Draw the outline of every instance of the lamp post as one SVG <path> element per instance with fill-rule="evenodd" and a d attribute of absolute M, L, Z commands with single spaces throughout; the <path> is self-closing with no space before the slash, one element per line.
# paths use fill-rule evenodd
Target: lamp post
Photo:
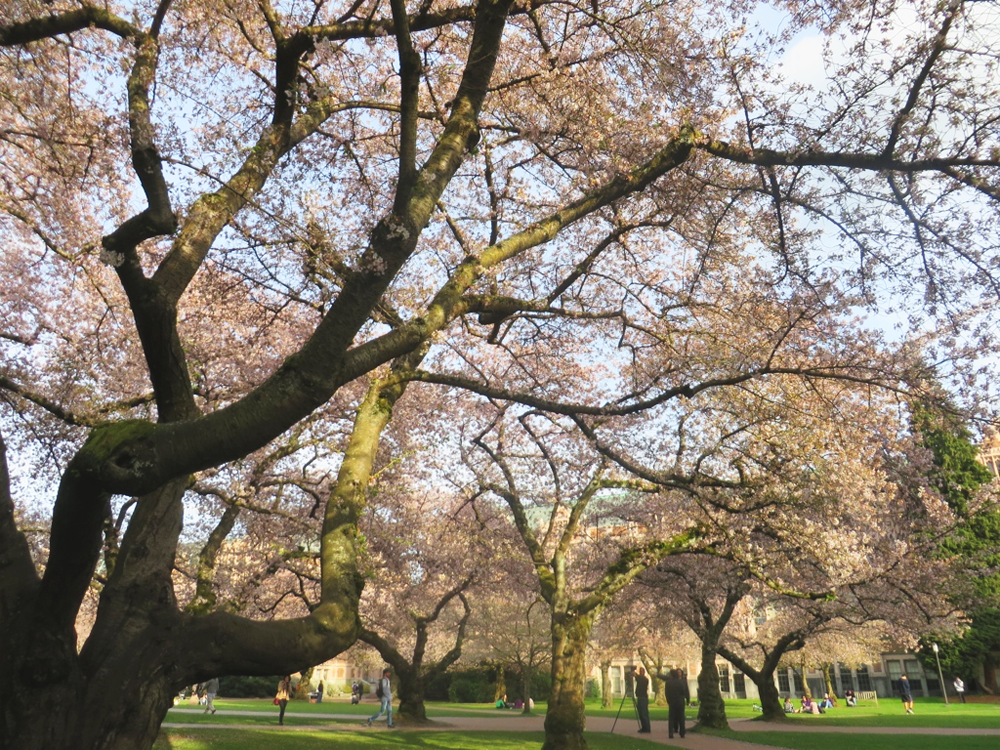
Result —
<path fill-rule="evenodd" d="M 945 705 L 949 705 L 946 687 L 943 678 L 939 657 L 939 649 L 938 645 L 935 641 L 932 645 L 932 649 L 934 653 L 941 687 Z"/>

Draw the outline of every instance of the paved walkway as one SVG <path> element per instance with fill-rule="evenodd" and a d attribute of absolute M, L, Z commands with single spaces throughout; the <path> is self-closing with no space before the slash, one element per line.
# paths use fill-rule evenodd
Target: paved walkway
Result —
<path fill-rule="evenodd" d="M 789 723 L 764 723 L 747 719 L 731 719 L 730 726 L 733 730 L 747 733 L 748 741 L 716 738 L 688 732 L 685 738 L 667 739 L 667 721 L 653 721 L 651 735 L 638 735 L 633 718 L 616 720 L 604 717 L 587 717 L 588 732 L 610 733 L 614 725 L 616 735 L 656 745 L 666 745 L 687 748 L 691 750 L 763 750 L 768 747 L 751 742 L 748 737 L 755 731 L 780 731 L 837 733 L 971 735 L 1000 735 L 1000 729 L 969 729 L 874 727 L 837 727 L 815 725 L 811 727 L 801 722 Z M 475 715 L 468 715 L 455 715 L 433 720 L 431 724 L 419 728 L 407 727 L 409 731 L 436 731 L 453 729 L 463 731 L 543 731 L 543 714 L 529 716 L 505 714 L 497 716 Z M 285 715 L 284 731 L 387 731 L 384 722 L 368 729 L 356 714 L 334 714 L 297 713 L 288 711 Z M 171 711 L 166 722 L 161 726 L 165 729 L 200 728 L 234 729 L 245 727 L 239 724 L 183 723 L 168 720 L 184 714 L 198 714 L 203 710 L 178 708 Z M 295 725 L 295 718 L 315 720 L 346 721 L 350 723 Z M 226 716 L 261 716 L 261 711 L 230 711 L 219 709 Z M 688 721 L 689 730 L 694 723 Z"/>

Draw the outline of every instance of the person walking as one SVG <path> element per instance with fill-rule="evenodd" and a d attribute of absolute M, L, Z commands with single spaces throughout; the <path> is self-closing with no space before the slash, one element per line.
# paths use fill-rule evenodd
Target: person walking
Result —
<path fill-rule="evenodd" d="M 902 674 L 899 680 L 899 686 L 900 696 L 907 714 L 913 714 L 913 698 L 910 684 L 906 674 Z"/>
<path fill-rule="evenodd" d="M 288 702 L 291 697 L 291 676 L 287 675 L 279 682 L 275 699 L 275 701 L 279 707 L 279 725 L 283 725 L 283 720 Z"/>
<path fill-rule="evenodd" d="M 687 681 L 683 677 L 683 672 L 679 669 L 674 669 L 669 672 L 669 676 L 665 684 L 665 693 L 668 704 L 668 738 L 673 738 L 675 730 L 682 739 L 686 732 L 685 707 L 690 701 L 690 695 Z"/>
<path fill-rule="evenodd" d="M 382 677 L 377 685 L 376 692 L 376 696 L 380 698 L 381 702 L 379 713 L 367 719 L 366 726 L 371 727 L 374 721 L 386 713 L 387 721 L 387 727 L 392 728 L 395 726 L 392 719 L 392 710 L 391 703 L 392 699 L 390 677 L 391 671 L 388 669 L 383 669 Z"/>
<path fill-rule="evenodd" d="M 324 685 L 321 679 L 318 684 L 317 691 L 317 703 L 322 703 L 324 692 Z"/>
<path fill-rule="evenodd" d="M 960 677 L 956 676 L 953 683 L 954 688 L 962 703 L 966 703 L 965 694 L 965 683 Z"/>
<path fill-rule="evenodd" d="M 217 677 L 213 677 L 203 685 L 206 697 L 206 707 L 204 713 L 215 713 L 216 709 L 214 705 L 214 701 L 219 689 L 219 680 Z"/>
<path fill-rule="evenodd" d="M 639 667 L 637 673 L 635 680 L 635 695 L 637 712 L 640 725 L 639 733 L 651 733 L 649 710 L 649 698 L 648 694 L 649 680 L 643 667 Z"/>

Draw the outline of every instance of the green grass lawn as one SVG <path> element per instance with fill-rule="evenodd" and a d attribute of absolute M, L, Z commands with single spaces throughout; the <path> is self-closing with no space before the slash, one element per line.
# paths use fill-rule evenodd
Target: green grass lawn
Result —
<path fill-rule="evenodd" d="M 203 707 L 184 702 L 174 707 L 167 715 L 166 723 L 200 724 L 243 724 L 264 726 L 277 723 L 278 709 L 271 699 L 216 699 L 217 714 L 205 714 Z M 378 712 L 380 703 L 369 702 L 353 705 L 348 701 L 326 700 L 319 705 L 297 700 L 289 702 L 285 714 L 299 714 L 290 723 L 310 726 L 348 724 L 361 721 Z M 427 709 L 428 718 L 444 718 L 450 716 L 474 716 L 519 717 L 523 712 L 512 710 L 498 710 L 493 706 L 484 704 L 428 703 Z M 537 704 L 533 715 L 544 716 L 545 703 Z M 332 715 L 347 716 L 352 718 L 328 718 Z M 399 704 L 393 706 L 395 714 Z"/>
<path fill-rule="evenodd" d="M 428 732 L 415 731 L 335 732 L 281 731 L 276 729 L 266 730 L 198 730 L 194 732 L 162 733 L 153 750 L 246 750 L 250 748 L 266 748 L 270 750 L 397 750 L 404 748 L 421 748 L 425 750 L 527 750 L 538 750 L 545 737 L 541 732 Z M 620 735 L 595 734 L 587 737 L 591 750 L 652 750 L 653 746 L 647 741 Z"/>
<path fill-rule="evenodd" d="M 270 700 L 216 700 L 217 714 L 205 715 L 198 707 L 182 704 L 168 714 L 166 723 L 242 725 L 246 729 L 166 728 L 157 742 L 155 750 L 222 750 L 266 747 L 271 750 L 379 750 L 420 747 L 429 750 L 537 750 L 544 738 L 541 732 L 406 731 L 342 732 L 321 731 L 320 727 L 354 724 L 375 713 L 379 704 L 372 702 L 352 706 L 348 701 L 329 700 L 319 705 L 297 700 L 289 703 L 285 721 L 294 731 L 277 728 L 277 709 Z M 1000 704 L 945 704 L 940 700 L 927 699 L 917 703 L 915 715 L 905 715 L 898 701 L 886 700 L 852 709 L 836 708 L 821 716 L 789 715 L 791 727 L 890 727 L 1000 729 Z M 711 735 L 793 750 L 841 750 L 847 745 L 853 750 L 999 750 L 1000 736 L 919 735 L 915 734 L 853 734 L 769 730 L 767 723 L 752 723 L 752 731 L 705 732 Z M 588 733 L 588 742 L 593 750 L 649 750 L 653 746 L 631 735 L 634 712 L 630 701 L 604 709 L 597 701 L 587 703 L 587 716 L 619 717 L 619 728 L 615 735 Z M 518 711 L 499 711 L 487 705 L 428 703 L 428 715 L 434 718 L 480 715 L 514 718 L 522 714 Z M 760 717 L 752 708 L 753 700 L 726 701 L 727 716 L 732 720 Z M 654 721 L 667 719 L 666 707 L 652 706 L 651 717 Z M 534 710 L 540 721 L 546 706 L 540 702 Z M 696 719 L 697 707 L 687 709 L 688 721 Z M 330 718 L 339 714 L 348 718 Z"/>
<path fill-rule="evenodd" d="M 204 730 L 162 733 L 153 750 L 241 750 L 264 747 L 273 750 L 397 750 L 403 748 L 421 748 L 425 750 L 466 750 L 473 747 L 479 750 L 538 750 L 544 740 L 542 732 L 441 732 L 397 731 L 354 732 L 282 731 L 272 727 L 255 730 Z M 709 732 L 713 735 L 793 750 L 840 750 L 849 745 L 852 750 L 995 750 L 999 744 L 996 736 L 882 735 L 856 735 L 770 732 L 754 733 L 752 737 L 740 732 Z M 591 750 L 650 750 L 655 746 L 629 735 L 589 734 L 587 739 Z"/>
<path fill-rule="evenodd" d="M 1000 704 L 955 704 L 945 705 L 942 700 L 929 698 L 915 704 L 915 713 L 911 716 L 906 714 L 900 702 L 889 699 L 880 701 L 877 707 L 874 703 L 851 708 L 841 707 L 829 709 L 823 715 L 810 715 L 794 714 L 787 717 L 790 723 L 806 726 L 853 727 L 899 727 L 1000 729 Z M 727 718 L 755 718 L 761 715 L 752 711 L 753 700 L 740 701 L 726 701 Z"/>
<path fill-rule="evenodd" d="M 997 736 L 947 736 L 927 734 L 923 735 L 847 734 L 833 733 L 759 732 L 749 733 L 743 732 L 706 730 L 705 734 L 792 750 L 843 750 L 848 747 L 852 750 L 997 750 L 1000 740 Z"/>

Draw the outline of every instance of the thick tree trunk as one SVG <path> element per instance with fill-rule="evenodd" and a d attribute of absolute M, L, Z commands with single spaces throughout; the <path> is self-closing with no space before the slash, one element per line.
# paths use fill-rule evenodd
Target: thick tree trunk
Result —
<path fill-rule="evenodd" d="M 984 674 L 984 678 L 983 689 L 987 694 L 994 695 L 1000 694 L 1000 682 L 997 677 L 998 673 L 996 661 L 988 654 L 983 662 Z"/>
<path fill-rule="evenodd" d="M 822 671 L 824 678 L 825 690 L 832 700 L 836 697 L 835 689 L 833 685 L 832 674 L 832 665 L 827 664 L 822 667 Z"/>
<path fill-rule="evenodd" d="M 413 674 L 409 674 L 405 677 L 399 675 L 396 688 L 399 700 L 398 708 L 399 720 L 403 724 L 423 724 L 428 722 L 424 698 L 424 681 L 419 669 Z"/>
<path fill-rule="evenodd" d="M 639 652 L 643 663 L 647 670 L 650 680 L 650 695 L 651 703 L 663 706 L 667 704 L 664 681 L 658 676 L 666 673 L 666 662 L 662 654 L 653 654 L 641 648 Z"/>
<path fill-rule="evenodd" d="M 549 699 L 545 722 L 545 740 L 542 750 L 584 750 L 588 747 L 584 736 L 585 726 L 585 709 L 586 649 L 593 623 L 592 616 L 562 614 L 554 616 L 552 624 L 553 648 L 552 677 L 552 691 Z"/>
<path fill-rule="evenodd" d="M 504 665 L 498 662 L 494 665 L 495 673 L 494 698 L 494 703 L 503 698 L 507 694 L 506 679 L 506 671 Z"/>
<path fill-rule="evenodd" d="M 82 697 L 73 696 L 64 684 L 49 689 L 25 691 L 26 699 L 16 701 L 16 705 L 9 707 L 8 716 L 12 719 L 5 728 L 3 746 L 23 750 L 50 750 L 54 748 L 79 748 L 89 750 L 129 750 L 151 748 L 176 692 L 161 680 L 150 679 L 140 686 L 141 676 L 132 672 L 116 687 L 109 685 L 104 690 L 90 684 Z"/>
<path fill-rule="evenodd" d="M 721 693 L 719 673 L 716 664 L 716 654 L 714 643 L 702 644 L 701 670 L 698 679 L 698 701 L 699 705 L 698 716 L 699 726 L 717 729 L 729 729 L 725 709 L 725 703 Z"/>
<path fill-rule="evenodd" d="M 83 649 L 78 652 L 73 624 L 45 627 L 51 620 L 43 598 L 3 636 L 0 648 L 13 654 L 10 673 L 0 676 L 0 698 L 5 706 L 1 746 L 26 750 L 74 747 L 84 750 L 120 750 L 151 747 L 175 693 L 184 684 L 177 666 L 186 663 L 182 636 L 185 618 L 178 612 L 170 579 L 175 541 L 182 526 L 180 501 L 188 482 L 181 478 L 140 499 L 103 592 L 95 625 Z M 63 522 L 54 515 L 53 524 Z"/>
<path fill-rule="evenodd" d="M 611 660 L 601 661 L 602 708 L 608 708 L 613 706 L 613 689 L 610 674 Z"/>
<path fill-rule="evenodd" d="M 323 602 L 309 618 L 270 623 L 249 621 L 221 612 L 198 616 L 178 610 L 171 579 L 176 539 L 182 526 L 181 499 L 189 481 L 183 477 L 138 500 L 114 566 L 105 585 L 93 630 L 78 653 L 73 627 L 37 627 L 50 619 L 40 603 L 28 607 L 16 618 L 4 618 L 7 625 L 0 633 L 5 668 L 0 675 L 0 703 L 4 714 L 0 729 L 0 747 L 21 750 L 48 750 L 66 748 L 77 750 L 145 750 L 151 747 L 179 688 L 221 674 L 271 674 L 296 671 L 334 656 L 355 641 L 359 592 L 351 576 L 342 583 L 343 593 L 335 602 Z"/>
<path fill-rule="evenodd" d="M 803 661 L 798 672 L 800 675 L 803 688 L 803 694 L 811 700 L 813 697 L 807 678 L 807 674 L 805 662 Z"/>
<path fill-rule="evenodd" d="M 781 638 L 770 653 L 766 655 L 762 668 L 758 670 L 738 654 L 722 646 L 718 647 L 718 652 L 739 668 L 757 686 L 763 712 L 762 718 L 769 721 L 786 721 L 787 717 L 784 712 L 775 678 L 775 673 L 783 655 L 789 651 L 801 649 L 804 644 L 799 633 L 791 633 Z"/>
<path fill-rule="evenodd" d="M 650 676 L 651 682 L 651 690 L 653 701 L 657 706 L 664 706 L 667 704 L 665 692 L 665 682 L 657 676 L 662 670 L 662 664 L 657 672 L 653 672 Z"/>
<path fill-rule="evenodd" d="M 762 711 L 762 718 L 767 721 L 786 721 L 787 717 L 785 713 L 777 686 L 774 680 L 774 672 L 760 673 L 754 681 L 758 689 Z"/>

